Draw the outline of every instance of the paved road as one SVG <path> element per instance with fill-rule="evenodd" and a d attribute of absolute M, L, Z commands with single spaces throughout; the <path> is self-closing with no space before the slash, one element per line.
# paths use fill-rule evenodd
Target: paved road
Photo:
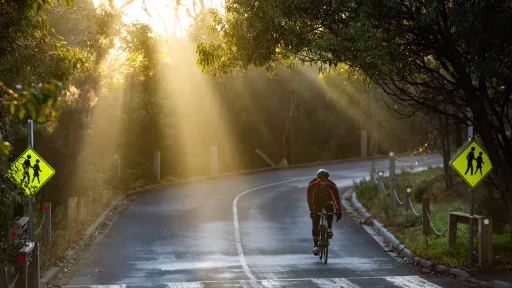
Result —
<path fill-rule="evenodd" d="M 305 188 L 319 167 L 312 167 L 270 172 L 215 180 L 170 188 L 150 193 L 138 198 L 125 209 L 117 220 L 81 262 L 68 287 L 139 287 L 345 287 L 349 288 L 366 287 L 470 287 L 465 284 L 441 277 L 421 275 L 417 268 L 401 263 L 389 255 L 362 226 L 348 215 L 334 226 L 334 237 L 331 241 L 329 263 L 325 265 L 311 253 L 312 248 L 311 223 L 305 200 Z M 323 166 L 331 171 L 332 179 L 341 187 L 350 187 L 354 181 L 369 175 L 369 161 Z M 387 170 L 388 160 L 376 160 L 378 169 Z M 442 166 L 442 158 L 431 156 L 431 164 Z M 404 157 L 402 161 L 413 162 L 412 158 Z"/>

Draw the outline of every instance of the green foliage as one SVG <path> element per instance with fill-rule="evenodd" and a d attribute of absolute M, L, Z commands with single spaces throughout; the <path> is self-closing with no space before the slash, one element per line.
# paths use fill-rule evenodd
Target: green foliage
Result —
<path fill-rule="evenodd" d="M 15 92 L 4 86 L 5 94 L 3 98 L 8 107 L 9 111 L 12 115 L 16 114 L 21 121 L 26 118 L 33 119 L 40 123 L 45 123 L 48 117 L 53 120 L 58 112 L 59 95 L 62 89 L 62 84 L 54 80 L 52 83 L 46 84 L 40 83 L 37 85 L 30 85 L 26 82 L 23 86 L 18 84 Z"/>
<path fill-rule="evenodd" d="M 26 81 L 31 83 L 48 82 L 56 80 L 66 83 L 72 76 L 85 71 L 89 68 L 81 50 L 74 47 L 66 46 L 63 38 L 51 31 L 46 17 L 38 12 L 38 5 L 45 4 L 50 5 L 52 1 L 7 1 L 0 10 L 0 30 L 6 32 L 0 41 L 0 79 L 6 86 L 11 87 Z"/>
<path fill-rule="evenodd" d="M 138 71 L 143 77 L 147 77 L 153 74 L 158 60 L 159 60 L 157 47 L 156 44 L 156 39 L 150 26 L 146 24 L 136 21 L 125 28 L 124 32 L 121 36 L 122 49 L 129 54 L 126 60 L 126 66 L 130 68 L 129 72 Z"/>

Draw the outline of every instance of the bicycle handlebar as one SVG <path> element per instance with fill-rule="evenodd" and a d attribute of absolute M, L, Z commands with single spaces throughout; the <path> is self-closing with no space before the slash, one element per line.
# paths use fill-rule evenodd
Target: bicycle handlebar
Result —
<path fill-rule="evenodd" d="M 328 212 L 330 213 L 316 213 L 319 215 L 334 215 L 337 213 L 332 213 Z"/>

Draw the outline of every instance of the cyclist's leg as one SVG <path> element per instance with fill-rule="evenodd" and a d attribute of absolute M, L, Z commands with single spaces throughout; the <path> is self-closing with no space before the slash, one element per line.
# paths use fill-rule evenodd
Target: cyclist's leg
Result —
<path fill-rule="evenodd" d="M 334 207 L 334 203 L 330 202 L 326 202 L 328 203 L 325 203 L 324 208 L 327 213 L 334 213 L 335 211 Z M 332 224 L 334 216 L 335 215 L 329 214 L 325 217 L 327 218 L 328 229 L 332 229 Z"/>
<path fill-rule="evenodd" d="M 312 226 L 312 232 L 314 244 L 314 248 L 313 252 L 316 256 L 318 253 L 318 245 L 319 229 L 320 219 L 320 215 L 318 215 L 316 209 L 313 209 L 314 217 L 313 215 Z"/>
<path fill-rule="evenodd" d="M 327 235 L 328 233 L 329 238 L 331 238 L 333 237 L 332 226 L 334 215 L 330 214 L 330 215 L 328 214 L 326 217 L 328 229 Z M 324 206 L 325 211 L 328 213 L 334 213 L 334 203 L 330 202 L 326 202 Z"/>
<path fill-rule="evenodd" d="M 320 219 L 320 215 L 316 214 L 319 213 L 315 211 L 312 222 L 312 233 L 315 247 L 318 246 L 319 229 Z"/>

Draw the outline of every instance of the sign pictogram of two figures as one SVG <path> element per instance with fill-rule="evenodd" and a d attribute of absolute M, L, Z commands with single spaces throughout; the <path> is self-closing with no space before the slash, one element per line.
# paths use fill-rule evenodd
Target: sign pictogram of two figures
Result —
<path fill-rule="evenodd" d="M 464 175 L 466 175 L 470 171 L 472 175 L 476 174 L 479 170 L 480 171 L 480 175 L 484 175 L 482 173 L 482 165 L 485 164 L 482 157 L 483 153 L 482 151 L 479 152 L 479 156 L 475 158 L 475 147 L 471 147 L 471 151 L 467 154 L 466 158 L 468 162 L 467 163 L 467 168 Z M 473 166 L 473 162 L 476 161 L 476 170 L 474 173 Z"/>

